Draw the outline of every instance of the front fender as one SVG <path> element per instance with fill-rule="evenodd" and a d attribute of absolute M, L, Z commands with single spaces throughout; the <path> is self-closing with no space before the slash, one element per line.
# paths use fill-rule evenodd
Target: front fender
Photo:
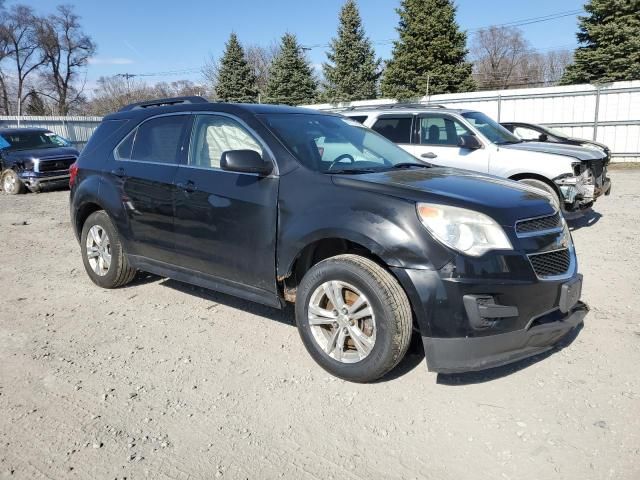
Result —
<path fill-rule="evenodd" d="M 279 212 L 277 275 L 281 277 L 289 275 L 296 259 L 305 248 L 318 240 L 329 239 L 347 240 L 363 247 L 382 260 L 387 266 L 403 268 L 424 269 L 440 268 L 450 260 L 452 254 L 429 235 L 419 220 L 415 208 L 415 202 L 375 192 L 335 185 L 321 177 L 315 183 L 316 188 L 298 191 L 299 186 L 312 183 L 295 180 L 288 175 L 281 178 Z"/>

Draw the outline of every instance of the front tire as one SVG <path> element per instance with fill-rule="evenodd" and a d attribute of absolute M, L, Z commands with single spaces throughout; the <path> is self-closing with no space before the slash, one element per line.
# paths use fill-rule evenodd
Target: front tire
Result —
<path fill-rule="evenodd" d="M 412 313 L 406 294 L 397 281 L 389 272 L 372 260 L 360 256 L 348 254 L 333 257 L 318 263 L 307 272 L 298 288 L 296 298 L 296 321 L 301 338 L 310 355 L 322 367 L 333 375 L 354 382 L 369 382 L 380 378 L 396 366 L 403 358 L 408 348 L 412 332 Z"/>
<path fill-rule="evenodd" d="M 118 233 L 109 216 L 103 211 L 98 211 L 91 214 L 84 223 L 81 236 L 81 248 L 84 267 L 91 280 L 99 286 L 109 289 L 119 287 L 131 282 L 135 276 L 136 270 L 130 267 L 126 259 Z"/>
<path fill-rule="evenodd" d="M 10 169 L 6 170 L 2 176 L 2 187 L 5 193 L 12 195 L 22 194 L 25 193 L 26 189 L 24 184 L 15 171 Z"/>
<path fill-rule="evenodd" d="M 529 178 L 524 178 L 517 181 L 537 188 L 544 191 L 550 195 L 553 205 L 561 212 L 565 211 L 564 207 L 564 203 L 559 196 L 555 189 L 543 181 L 537 179 Z"/>

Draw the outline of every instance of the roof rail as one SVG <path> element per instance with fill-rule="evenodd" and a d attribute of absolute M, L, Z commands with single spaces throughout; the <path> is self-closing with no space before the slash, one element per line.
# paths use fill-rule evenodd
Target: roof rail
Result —
<path fill-rule="evenodd" d="M 183 96 L 181 97 L 164 98 L 133 103 L 123 107 L 119 110 L 120 112 L 153 107 L 167 106 L 181 104 L 191 104 L 208 103 L 208 100 L 200 96 Z"/>
<path fill-rule="evenodd" d="M 336 109 L 338 111 L 347 111 L 370 110 L 398 109 L 407 108 L 440 108 L 444 109 L 448 107 L 439 104 L 421 103 L 395 103 L 393 104 L 362 105 L 356 106 L 352 106 L 344 107 Z"/>

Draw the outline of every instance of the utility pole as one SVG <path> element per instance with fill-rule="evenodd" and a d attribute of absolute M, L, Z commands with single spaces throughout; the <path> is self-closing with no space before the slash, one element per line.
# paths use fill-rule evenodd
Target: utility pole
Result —
<path fill-rule="evenodd" d="M 121 73 L 123 74 L 118 74 L 115 76 L 121 77 L 126 79 L 127 93 L 127 99 L 129 100 L 131 95 L 130 94 L 130 79 L 131 79 L 137 76 L 136 74 L 126 73 Z"/>

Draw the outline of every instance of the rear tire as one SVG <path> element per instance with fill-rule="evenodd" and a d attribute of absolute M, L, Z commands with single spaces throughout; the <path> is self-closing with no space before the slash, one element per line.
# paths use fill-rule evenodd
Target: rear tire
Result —
<path fill-rule="evenodd" d="M 333 257 L 318 263 L 307 272 L 297 289 L 296 302 L 296 321 L 301 338 L 310 355 L 320 366 L 333 375 L 352 382 L 370 382 L 382 377 L 399 363 L 407 351 L 412 336 L 412 314 L 407 295 L 395 278 L 385 269 L 370 259 L 356 255 L 347 254 Z"/>
<path fill-rule="evenodd" d="M 26 189 L 25 185 L 14 170 L 8 169 L 10 170 L 6 170 L 2 176 L 2 188 L 5 193 L 12 195 L 22 194 L 25 193 Z"/>
<path fill-rule="evenodd" d="M 89 216 L 83 226 L 81 236 L 81 248 L 83 263 L 88 275 L 95 284 L 108 289 L 120 287 L 132 281 L 136 274 L 136 270 L 129 266 L 118 233 L 109 216 L 103 211 L 96 211 Z"/>

